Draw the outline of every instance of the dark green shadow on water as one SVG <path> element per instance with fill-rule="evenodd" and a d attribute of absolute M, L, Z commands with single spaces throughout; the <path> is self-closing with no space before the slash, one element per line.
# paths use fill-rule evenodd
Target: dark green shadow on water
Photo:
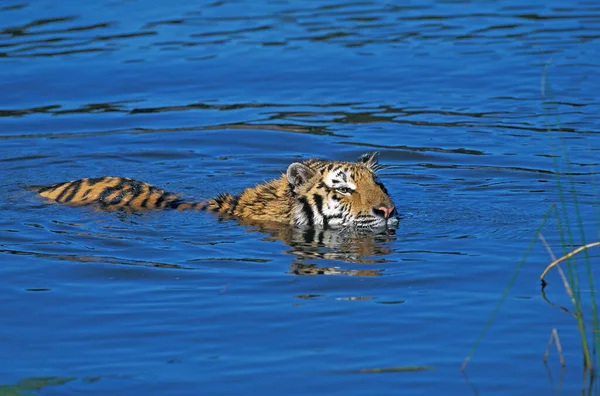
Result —
<path fill-rule="evenodd" d="M 331 373 L 336 374 L 364 374 L 366 373 L 371 374 L 392 373 L 407 372 L 428 371 L 436 368 L 432 366 L 399 366 L 397 367 L 369 368 L 360 369 L 354 370 L 347 370 L 331 372 Z"/>
<path fill-rule="evenodd" d="M 75 377 L 30 377 L 22 380 L 13 385 L 0 385 L 0 396 L 20 396 L 35 395 L 39 391 L 49 386 L 56 386 L 65 384 L 76 379 Z"/>

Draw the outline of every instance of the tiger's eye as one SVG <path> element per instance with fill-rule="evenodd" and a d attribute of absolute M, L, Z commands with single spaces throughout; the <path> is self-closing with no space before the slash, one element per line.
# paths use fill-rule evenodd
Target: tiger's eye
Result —
<path fill-rule="evenodd" d="M 354 191 L 350 188 L 346 187 L 341 187 L 336 189 L 339 193 L 346 195 L 350 194 Z"/>

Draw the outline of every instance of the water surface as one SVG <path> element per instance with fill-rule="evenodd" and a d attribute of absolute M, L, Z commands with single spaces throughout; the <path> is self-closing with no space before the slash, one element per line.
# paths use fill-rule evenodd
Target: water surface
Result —
<path fill-rule="evenodd" d="M 0 54 L 4 78 L 0 82 L 0 274 L 4 282 L 0 313 L 5 323 L 0 330 L 0 384 L 43 394 L 245 394 L 409 394 L 571 394 L 583 388 L 580 341 L 574 318 L 547 302 L 571 308 L 556 272 L 551 272 L 545 296 L 541 294 L 538 277 L 550 258 L 538 242 L 463 377 L 460 366 L 486 322 L 549 207 L 560 202 L 557 172 L 565 190 L 577 188 L 583 229 L 588 240 L 598 239 L 597 185 L 600 153 L 598 89 L 600 7 L 593 2 L 505 2 L 421 1 L 397 5 L 376 1 L 220 1 L 196 5 L 186 1 L 7 1 L 0 7 Z M 278 177 L 292 161 L 314 157 L 352 161 L 365 151 L 381 151 L 382 178 L 404 218 L 394 233 L 346 238 L 333 235 L 308 235 L 246 226 L 203 213 L 168 212 L 127 215 L 47 204 L 21 187 L 105 175 L 129 176 L 201 199 Z M 559 330 L 567 364 L 562 373 L 554 351 L 546 368 L 541 359 L 553 327 Z M 556 221 L 552 218 L 542 231 L 557 255 L 562 253 Z M 433 370 L 375 374 L 356 373 L 361 368 L 427 367 Z M 567 211 L 574 219 L 575 207 L 567 202 Z"/>

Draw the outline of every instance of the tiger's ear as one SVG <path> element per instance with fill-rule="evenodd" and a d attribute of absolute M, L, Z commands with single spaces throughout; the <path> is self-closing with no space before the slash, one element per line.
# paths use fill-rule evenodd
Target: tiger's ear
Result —
<path fill-rule="evenodd" d="M 301 163 L 297 162 L 290 164 L 287 170 L 286 175 L 288 181 L 292 186 L 297 187 L 305 183 L 315 176 L 315 171 L 305 165 Z"/>
<path fill-rule="evenodd" d="M 373 170 L 376 170 L 378 164 L 378 160 L 377 157 L 380 153 L 376 151 L 369 153 L 365 153 L 360 156 L 358 160 L 358 162 L 363 163 L 369 168 Z"/>

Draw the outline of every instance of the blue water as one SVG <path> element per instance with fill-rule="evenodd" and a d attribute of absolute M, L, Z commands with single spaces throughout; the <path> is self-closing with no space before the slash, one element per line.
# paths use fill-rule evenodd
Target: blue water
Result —
<path fill-rule="evenodd" d="M 0 6 L 0 265 L 3 288 L 0 305 L 0 390 L 48 395 L 85 394 L 155 395 L 310 394 L 379 395 L 482 394 L 506 395 L 571 394 L 585 389 L 581 342 L 575 319 L 552 304 L 574 310 L 555 269 L 543 296 L 538 275 L 551 260 L 542 243 L 536 242 L 503 304 L 468 365 L 465 377 L 459 369 L 497 304 L 550 206 L 564 207 L 572 223 L 574 246 L 582 243 L 570 188 L 575 187 L 585 241 L 599 240 L 600 117 L 598 87 L 600 8 L 594 1 L 416 1 L 398 5 L 377 1 L 149 1 L 5 1 Z M 403 217 L 395 233 L 346 240 L 325 234 L 322 243 L 306 241 L 303 235 L 251 228 L 204 213 L 166 212 L 129 215 L 48 204 L 21 187 L 89 177 L 121 174 L 202 199 L 278 177 L 292 161 L 313 157 L 349 160 L 374 149 L 381 152 L 381 176 Z M 546 367 L 541 360 L 553 328 L 557 328 L 567 363 L 562 371 L 553 348 Z M 541 230 L 555 254 L 563 254 L 557 220 L 553 214 Z M 423 371 L 360 373 L 361 368 L 433 367 Z M 590 284 L 581 276 L 586 325 L 590 326 Z M 598 263 L 599 250 L 589 250 L 592 263 Z M 309 276 L 316 266 L 325 274 Z M 560 188 L 568 200 L 561 206 Z"/>

